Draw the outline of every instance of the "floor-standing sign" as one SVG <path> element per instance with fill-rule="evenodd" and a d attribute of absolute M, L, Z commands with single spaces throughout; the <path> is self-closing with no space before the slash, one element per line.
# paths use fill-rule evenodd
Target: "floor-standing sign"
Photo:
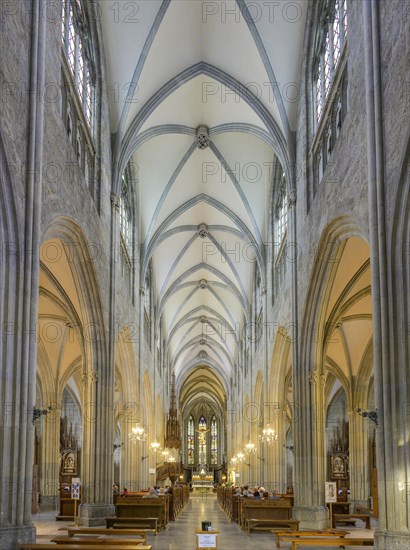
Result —
<path fill-rule="evenodd" d="M 326 482 L 325 485 L 325 500 L 326 504 L 330 504 L 330 509 L 329 513 L 330 519 L 330 527 L 332 528 L 334 527 L 333 522 L 333 517 L 332 504 L 337 502 L 337 491 L 336 482 Z"/>
<path fill-rule="evenodd" d="M 74 525 L 76 525 L 77 509 L 77 501 L 80 500 L 80 478 L 72 478 L 71 483 L 71 497 L 74 501 Z"/>
<path fill-rule="evenodd" d="M 196 550 L 215 549 L 217 550 L 218 546 L 218 537 L 219 531 L 214 530 L 210 531 L 204 531 L 200 529 L 196 529 Z"/>

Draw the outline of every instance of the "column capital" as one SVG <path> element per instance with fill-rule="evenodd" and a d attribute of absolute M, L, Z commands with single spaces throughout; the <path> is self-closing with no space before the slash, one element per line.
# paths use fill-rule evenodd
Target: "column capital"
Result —
<path fill-rule="evenodd" d="M 99 376 L 97 371 L 95 370 L 91 370 L 89 374 L 91 382 L 94 383 L 96 383 L 98 380 L 98 376 Z"/>
<path fill-rule="evenodd" d="M 315 370 L 310 371 L 309 376 L 309 380 L 312 384 L 316 384 L 319 378 L 319 371 L 315 369 Z"/>
<path fill-rule="evenodd" d="M 321 385 L 324 387 L 326 385 L 327 377 L 328 379 L 328 374 L 327 372 L 323 374 L 321 374 L 319 378 L 320 378 Z"/>
<path fill-rule="evenodd" d="M 111 199 L 111 206 L 117 210 L 118 211 L 119 211 L 120 205 L 120 198 L 118 194 L 114 192 L 111 192 L 110 201 Z"/>
<path fill-rule="evenodd" d="M 296 204 L 297 200 L 297 195 L 296 188 L 294 188 L 290 190 L 288 197 L 288 207 L 289 209 L 293 208 Z"/>

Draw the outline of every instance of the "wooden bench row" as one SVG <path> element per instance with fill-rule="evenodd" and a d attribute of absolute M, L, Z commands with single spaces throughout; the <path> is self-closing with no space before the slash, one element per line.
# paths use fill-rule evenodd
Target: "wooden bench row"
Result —
<path fill-rule="evenodd" d="M 343 538 L 350 534 L 348 531 L 340 530 L 304 530 L 300 531 L 282 530 L 275 529 L 270 531 L 276 536 L 276 547 L 279 548 L 280 546 L 280 539 L 296 538 L 317 537 L 334 537 Z"/>
<path fill-rule="evenodd" d="M 363 521 L 365 523 L 366 529 L 371 529 L 370 522 L 370 515 L 366 514 L 332 514 L 332 527 L 335 527 L 336 522 L 337 523 L 346 523 L 356 520 L 354 519 L 359 519 Z"/>
<path fill-rule="evenodd" d="M 288 527 L 289 530 L 294 531 L 299 529 L 299 520 L 287 519 L 263 519 L 251 518 L 247 520 L 247 533 L 249 536 L 252 530 L 272 530 L 272 527 L 277 527 L 284 528 Z"/>
<path fill-rule="evenodd" d="M 133 517 L 117 517 L 109 517 L 105 518 L 106 524 L 107 529 L 127 529 L 131 527 L 139 528 L 145 531 L 150 531 L 157 535 L 159 527 L 158 526 L 158 517 L 141 517 L 137 516 Z M 133 510 L 136 514 L 140 513 L 140 510 Z"/>
<path fill-rule="evenodd" d="M 50 550 L 50 548 L 57 548 L 57 545 L 48 543 L 24 543 L 17 546 L 21 550 Z M 97 543 L 95 542 L 92 544 L 86 545 L 88 549 L 95 548 L 97 549 L 103 546 L 104 550 L 117 550 L 118 546 L 117 541 L 112 541 L 112 544 L 101 544 L 101 540 Z M 59 550 L 78 550 L 83 546 L 77 543 L 67 543 L 58 545 Z M 129 550 L 151 550 L 153 546 L 147 545 L 133 544 L 123 547 Z"/>
<path fill-rule="evenodd" d="M 146 543 L 147 530 L 141 529 L 134 529 L 126 528 L 119 530 L 109 529 L 101 527 L 67 527 L 67 533 L 68 537 L 82 536 L 89 535 L 104 535 L 125 537 L 128 536 L 138 537 L 138 542 Z"/>
<path fill-rule="evenodd" d="M 319 537 L 294 537 L 290 536 L 286 538 L 287 542 L 292 542 L 292 550 L 297 550 L 297 548 L 304 546 L 317 547 L 324 546 L 328 547 L 330 546 L 341 547 L 343 548 L 347 546 L 374 546 L 374 540 L 370 538 L 361 538 Z"/>

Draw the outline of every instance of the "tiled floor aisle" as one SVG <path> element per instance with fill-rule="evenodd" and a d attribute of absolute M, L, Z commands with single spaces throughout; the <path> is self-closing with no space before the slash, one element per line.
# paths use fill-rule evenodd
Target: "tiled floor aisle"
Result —
<path fill-rule="evenodd" d="M 203 496 L 191 496 L 190 502 L 178 517 L 176 521 L 170 523 L 166 531 L 159 533 L 157 537 L 150 537 L 149 542 L 154 550 L 195 550 L 195 528 L 201 528 L 201 521 L 211 521 L 213 528 L 219 531 L 218 550 L 245 550 L 254 549 L 257 543 L 258 550 L 265 549 L 274 550 L 273 537 L 270 533 L 259 533 L 253 536 L 249 537 L 241 531 L 235 523 L 231 523 L 217 502 L 215 495 L 205 495 Z"/>
<path fill-rule="evenodd" d="M 157 536 L 149 535 L 147 543 L 151 545 L 153 550 L 195 550 L 195 529 L 201 527 L 201 521 L 211 521 L 213 528 L 219 531 L 218 550 L 269 550 L 275 550 L 274 539 L 273 535 L 269 533 L 254 533 L 249 537 L 239 529 L 235 523 L 231 523 L 218 504 L 215 495 L 205 495 L 203 496 L 191 496 L 190 502 L 178 517 L 175 522 L 171 522 L 166 530 L 161 532 Z M 37 529 L 38 541 L 48 540 L 52 535 L 63 534 L 59 529 L 66 527 L 69 523 L 55 521 L 55 514 L 46 513 L 37 515 L 33 519 Z M 370 532 L 362 528 L 349 529 L 353 536 L 369 536 Z M 284 550 L 289 550 L 291 544 L 281 544 Z M 325 550 L 325 547 L 320 547 Z"/>

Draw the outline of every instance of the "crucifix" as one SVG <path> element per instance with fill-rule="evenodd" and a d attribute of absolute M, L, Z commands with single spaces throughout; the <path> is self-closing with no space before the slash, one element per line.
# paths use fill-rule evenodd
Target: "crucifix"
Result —
<path fill-rule="evenodd" d="M 206 436 L 205 434 L 211 430 L 208 429 L 204 429 L 200 428 L 194 431 L 198 432 L 199 451 L 199 461 L 200 465 L 204 465 L 206 461 L 206 458 L 204 449 L 206 446 Z"/>

